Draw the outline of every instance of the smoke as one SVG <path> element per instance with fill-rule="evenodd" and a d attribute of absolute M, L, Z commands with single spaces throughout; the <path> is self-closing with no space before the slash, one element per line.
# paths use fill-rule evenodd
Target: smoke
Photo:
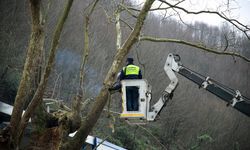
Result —
<path fill-rule="evenodd" d="M 56 56 L 55 65 L 55 70 L 52 76 L 54 78 L 52 83 L 54 83 L 55 85 L 56 79 L 59 75 L 61 79 L 60 81 L 61 87 L 57 89 L 60 90 L 60 98 L 65 99 L 71 99 L 72 95 L 76 93 L 79 83 L 79 78 L 81 61 L 82 61 L 81 55 L 80 55 L 73 50 L 71 49 L 63 49 L 59 50 Z M 87 64 L 86 66 L 85 77 L 83 87 L 86 95 L 91 97 L 96 96 L 99 92 L 101 88 L 101 84 L 99 79 L 96 79 L 100 77 L 99 76 L 98 70 L 94 68 L 91 64 Z"/>

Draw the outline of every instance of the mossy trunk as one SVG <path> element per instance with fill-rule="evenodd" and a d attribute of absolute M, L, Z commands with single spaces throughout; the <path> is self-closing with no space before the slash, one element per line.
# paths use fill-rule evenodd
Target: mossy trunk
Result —
<path fill-rule="evenodd" d="M 44 132 L 39 132 L 35 133 L 31 136 L 31 140 L 32 138 L 30 145 L 25 149 L 30 150 L 48 150 L 54 150 L 58 149 L 58 147 L 60 143 L 60 131 L 59 127 L 52 127 L 54 128 L 49 128 L 43 131 Z"/>
<path fill-rule="evenodd" d="M 41 80 L 35 93 L 25 112 L 23 116 L 22 115 L 25 99 L 27 95 L 30 95 L 30 87 L 32 79 L 35 73 L 34 65 L 36 69 L 40 65 L 37 64 L 39 56 L 41 56 L 41 51 L 43 48 L 44 37 L 44 33 L 41 19 L 40 8 L 41 0 L 29 0 L 32 24 L 31 36 L 28 48 L 26 59 L 22 76 L 18 90 L 11 118 L 10 125 L 8 129 L 10 133 L 5 137 L 10 149 L 19 149 L 19 145 L 23 135 L 23 133 L 27 125 L 30 118 L 34 113 L 36 108 L 41 104 L 43 96 L 50 73 L 53 65 L 56 52 L 58 46 L 61 33 L 65 22 L 68 15 L 73 2 L 73 0 L 68 0 L 62 15 L 57 24 L 52 43 L 47 64 L 42 75 Z"/>
<path fill-rule="evenodd" d="M 32 81 L 34 81 L 35 73 L 39 65 L 39 56 L 41 56 L 41 51 L 43 46 L 44 36 L 44 31 L 43 27 L 40 23 L 40 0 L 29 0 L 30 4 L 31 16 L 32 23 L 31 28 L 31 32 L 29 44 L 25 63 L 23 71 L 22 76 L 17 93 L 15 100 L 14 107 L 13 109 L 10 123 L 11 135 L 10 143 L 11 147 L 16 147 L 18 148 L 19 139 L 17 135 L 19 131 L 18 132 L 18 127 L 20 122 L 22 113 L 27 99 L 27 95 L 31 95 L 27 92 L 31 90 Z"/>
<path fill-rule="evenodd" d="M 57 48 L 59 43 L 60 38 L 63 28 L 65 22 L 67 18 L 70 11 L 71 5 L 72 7 L 73 0 L 69 0 L 67 1 L 62 14 L 58 21 L 53 37 L 52 44 L 50 49 L 48 61 L 42 76 L 38 87 L 33 97 L 24 114 L 20 122 L 19 128 L 19 131 L 17 135 L 20 139 L 22 137 L 22 133 L 26 127 L 29 119 L 33 113 L 34 111 L 42 102 L 43 95 L 46 87 L 49 76 L 53 66 Z"/>

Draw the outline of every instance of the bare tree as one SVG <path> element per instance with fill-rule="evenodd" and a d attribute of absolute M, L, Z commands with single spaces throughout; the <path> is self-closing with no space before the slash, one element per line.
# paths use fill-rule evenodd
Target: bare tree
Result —
<path fill-rule="evenodd" d="M 96 98 L 93 107 L 88 114 L 82 123 L 81 126 L 75 136 L 64 145 L 63 145 L 62 149 L 80 149 L 81 145 L 85 142 L 81 139 L 85 139 L 88 135 L 91 130 L 98 119 L 107 101 L 108 97 L 108 88 L 111 87 L 114 82 L 116 75 L 121 67 L 122 63 L 122 61 L 132 46 L 137 40 L 145 19 L 150 8 L 154 0 L 147 0 L 144 5 L 138 16 L 137 21 L 135 25 L 134 30 L 132 31 L 127 39 L 120 49 L 119 48 L 117 52 L 111 67 L 110 68 L 108 73 L 105 78 L 103 87 L 102 88 L 99 94 Z"/>
<path fill-rule="evenodd" d="M 238 21 L 233 19 L 230 19 L 221 13 L 212 11 L 205 11 L 193 12 L 179 6 L 183 1 L 179 1 L 174 4 L 160 0 L 159 1 L 168 6 L 164 8 L 160 6 L 155 9 L 150 9 L 155 0 L 146 0 L 141 9 L 131 7 L 127 6 L 122 2 L 118 4 L 115 13 L 116 41 L 116 53 L 108 72 L 105 77 L 100 91 L 95 99 L 93 106 L 84 118 L 80 118 L 81 104 L 82 102 L 84 81 L 89 54 L 91 41 L 89 35 L 89 27 L 91 27 L 91 17 L 96 7 L 99 0 L 95 0 L 85 11 L 84 15 L 84 51 L 82 57 L 82 63 L 80 67 L 80 79 L 77 94 L 73 99 L 73 110 L 68 109 L 61 115 L 55 116 L 57 119 L 57 124 L 55 128 L 46 131 L 56 133 L 57 137 L 52 148 L 65 150 L 74 149 L 79 149 L 85 141 L 82 139 L 85 139 L 91 131 L 99 118 L 108 99 L 109 94 L 108 89 L 113 85 L 116 75 L 121 68 L 124 59 L 131 50 L 133 46 L 136 42 L 145 41 L 167 43 L 174 43 L 199 49 L 204 51 L 221 55 L 228 55 L 241 58 L 248 62 L 250 61 L 248 58 L 239 53 L 227 50 L 227 44 L 225 49 L 211 48 L 204 43 L 171 38 L 160 38 L 156 36 L 147 36 L 142 33 L 142 29 L 149 11 L 164 10 L 174 9 L 176 11 L 183 11 L 189 14 L 198 14 L 202 13 L 215 14 L 221 17 L 241 31 L 248 37 L 249 27 L 244 25 Z M 66 20 L 73 2 L 73 0 L 68 0 L 64 9 L 64 12 L 59 20 L 55 30 L 47 64 L 42 75 L 41 80 L 33 97 L 23 116 L 22 115 L 24 99 L 29 88 L 29 84 L 35 70 L 31 68 L 36 65 L 44 45 L 44 34 L 42 20 L 40 20 L 40 0 L 30 0 L 29 2 L 31 10 L 32 24 L 32 29 L 29 46 L 22 78 L 16 98 L 11 120 L 10 127 L 11 134 L 9 141 L 12 147 L 18 149 L 23 133 L 28 121 L 33 114 L 33 112 L 42 102 L 43 95 L 46 87 L 49 75 L 51 71 L 63 26 Z M 121 12 L 126 11 L 135 21 L 135 25 L 133 26 L 122 17 Z M 126 26 L 130 31 L 126 38 L 122 32 L 122 25 Z M 200 34 L 199 40 L 206 40 L 205 31 Z M 77 130 L 78 131 L 74 137 L 70 138 L 68 134 Z M 181 124 L 178 118 L 174 121 L 174 124 Z M 160 30 L 155 30 L 155 33 L 162 34 Z M 201 27 L 205 30 L 209 30 L 204 26 Z M 125 37 L 125 42 L 121 41 L 123 37 Z M 166 19 L 168 15 L 166 14 L 163 19 Z M 216 40 L 210 43 L 216 43 Z M 175 126 L 173 130 L 177 130 Z"/>
<path fill-rule="evenodd" d="M 57 27 L 55 31 L 53 40 L 52 45 L 50 50 L 49 59 L 38 87 L 23 116 L 22 116 L 24 100 L 26 95 L 26 91 L 29 91 L 29 87 L 31 80 L 34 75 L 34 66 L 37 66 L 38 61 L 43 49 L 44 39 L 43 23 L 40 19 L 42 18 L 40 12 L 41 0 L 31 0 L 29 1 L 32 19 L 32 30 L 29 44 L 28 51 L 26 58 L 25 66 L 23 71 L 23 75 L 20 83 L 15 102 L 9 128 L 11 133 L 9 139 L 9 143 L 11 148 L 19 149 L 19 145 L 25 128 L 27 125 L 28 121 L 35 109 L 42 101 L 42 97 L 45 89 L 55 56 L 56 51 L 59 41 L 61 30 L 62 32 L 63 25 L 69 13 L 70 8 L 72 4 L 73 0 L 69 0 L 65 8 L 65 10 L 61 18 L 58 23 Z"/>

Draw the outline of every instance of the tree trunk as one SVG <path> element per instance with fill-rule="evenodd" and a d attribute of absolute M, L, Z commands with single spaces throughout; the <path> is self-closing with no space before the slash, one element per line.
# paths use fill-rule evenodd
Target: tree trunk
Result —
<path fill-rule="evenodd" d="M 49 150 L 54 150 L 58 149 L 58 147 L 60 143 L 60 132 L 58 127 L 52 127 L 54 128 L 49 128 L 43 131 L 44 132 L 38 132 L 40 133 L 33 134 L 31 138 L 36 140 L 32 140 L 30 144 L 26 149 L 31 150 Z"/>
<path fill-rule="evenodd" d="M 22 76 L 20 83 L 15 100 L 14 106 L 10 123 L 11 135 L 11 147 L 17 147 L 19 142 L 18 135 L 17 137 L 18 128 L 23 110 L 23 104 L 25 103 L 25 99 L 27 99 L 26 95 L 28 95 L 28 91 L 30 90 L 30 86 L 32 81 L 32 77 L 34 77 L 35 68 L 37 68 L 39 56 L 41 54 L 44 32 L 43 28 L 40 23 L 40 0 L 30 0 L 30 6 L 32 23 L 31 34 L 28 48 L 27 53 L 26 59 Z"/>
<path fill-rule="evenodd" d="M 37 107 L 41 104 L 43 95 L 54 60 L 61 33 L 65 22 L 68 15 L 73 2 L 73 0 L 68 0 L 62 15 L 57 24 L 52 43 L 50 51 L 49 56 L 48 62 L 38 87 L 36 91 L 23 116 L 22 116 L 24 100 L 27 94 L 29 95 L 28 91 L 30 91 L 29 86 L 31 83 L 35 71 L 34 71 L 33 67 L 37 68 L 38 65 L 37 62 L 42 50 L 44 42 L 44 33 L 40 18 L 40 0 L 31 0 L 29 1 L 31 12 L 32 24 L 32 28 L 30 40 L 24 68 L 22 77 L 16 97 L 11 119 L 10 124 L 10 128 L 7 129 L 10 130 L 10 135 L 5 138 L 8 144 L 10 149 L 19 149 L 19 145 L 23 135 L 24 130 L 26 127 L 29 119 L 34 112 Z"/>
<path fill-rule="evenodd" d="M 114 83 L 115 77 L 121 67 L 122 63 L 123 60 L 128 53 L 132 46 L 137 40 L 139 35 L 145 19 L 151 6 L 154 1 L 155 0 L 147 0 L 139 14 L 136 24 L 133 31 L 131 33 L 121 48 L 120 50 L 119 48 L 115 57 L 112 65 L 104 81 L 104 84 L 99 94 L 96 98 L 93 107 L 82 124 L 80 128 L 76 134 L 72 139 L 70 139 L 59 148 L 62 150 L 75 150 L 80 149 L 86 138 L 94 126 L 100 116 L 103 109 L 107 101 L 108 97 L 108 88 Z"/>
<path fill-rule="evenodd" d="M 48 78 L 50 74 L 52 67 L 53 66 L 56 52 L 58 46 L 61 33 L 65 22 L 67 18 L 71 7 L 73 2 L 73 0 L 68 0 L 63 11 L 63 13 L 59 20 L 55 30 L 53 39 L 49 55 L 49 58 L 40 82 L 35 94 L 27 108 L 21 120 L 18 130 L 18 135 L 17 133 L 18 138 L 22 138 L 22 134 L 27 125 L 29 119 L 33 113 L 34 111 L 42 102 L 43 95 L 47 84 Z"/>

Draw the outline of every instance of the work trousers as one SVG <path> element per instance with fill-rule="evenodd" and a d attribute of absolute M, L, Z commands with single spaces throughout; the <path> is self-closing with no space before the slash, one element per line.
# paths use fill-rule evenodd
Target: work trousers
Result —
<path fill-rule="evenodd" d="M 126 98 L 127 102 L 126 100 L 127 111 L 138 111 L 139 109 L 139 103 L 138 105 L 139 99 L 139 88 L 135 86 L 129 86 L 127 87 L 126 88 Z"/>

